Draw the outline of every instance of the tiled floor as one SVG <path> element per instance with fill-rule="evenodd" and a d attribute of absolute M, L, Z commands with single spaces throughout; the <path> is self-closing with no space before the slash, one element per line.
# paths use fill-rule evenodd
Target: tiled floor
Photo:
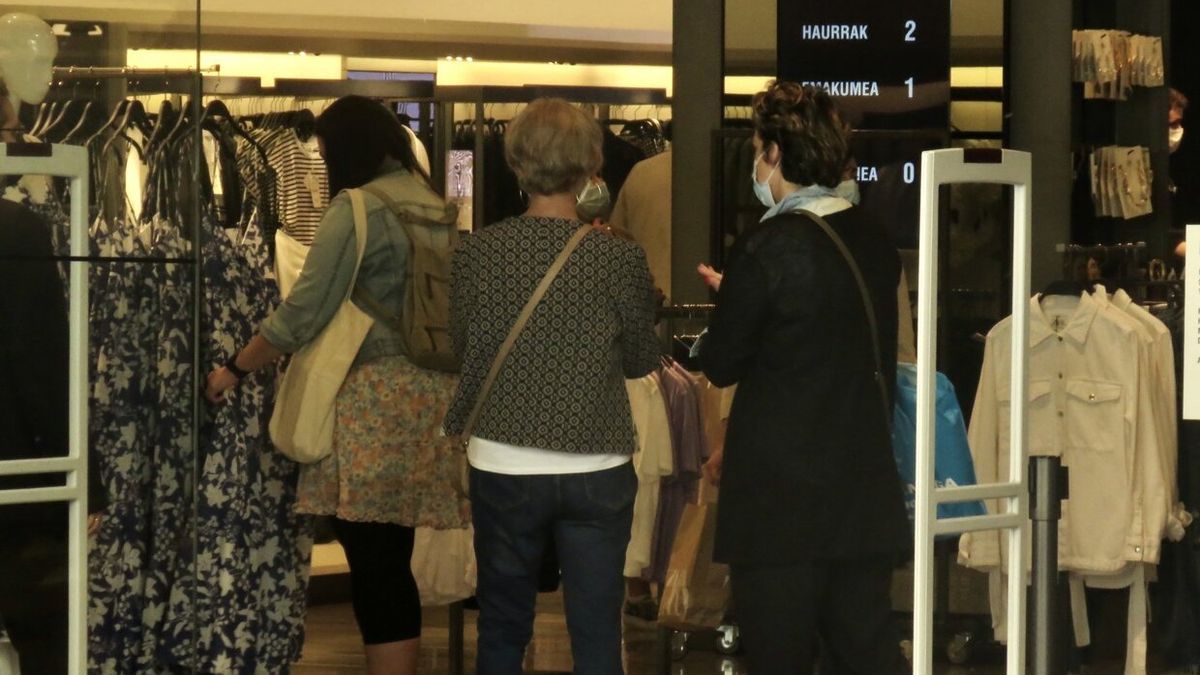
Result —
<path fill-rule="evenodd" d="M 309 612 L 307 640 L 303 658 L 293 671 L 298 675 L 345 675 L 365 673 L 364 659 L 351 609 L 346 603 L 313 607 Z M 534 640 L 527 657 L 527 671 L 546 673 L 568 673 L 571 667 L 569 644 L 559 596 L 545 594 L 540 600 Z M 444 609 L 426 610 L 420 673 L 431 675 L 448 674 L 448 612 Z M 654 625 L 633 620 L 626 624 L 626 675 L 660 675 L 656 665 L 657 631 Z M 721 656 L 711 651 L 692 650 L 684 660 L 672 664 L 671 675 L 744 675 L 747 671 L 738 658 Z M 951 666 L 941 664 L 935 668 L 935 675 L 1003 675 L 1003 665 Z M 466 615 L 465 638 L 466 673 L 474 673 L 475 613 L 468 611 Z M 1123 668 L 1116 664 L 1085 669 L 1085 675 L 1121 675 Z M 1177 675 L 1152 669 L 1149 675 Z"/>

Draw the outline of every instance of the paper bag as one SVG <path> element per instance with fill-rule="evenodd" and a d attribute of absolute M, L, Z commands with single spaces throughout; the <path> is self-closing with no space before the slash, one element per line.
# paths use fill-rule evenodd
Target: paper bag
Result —
<path fill-rule="evenodd" d="M 473 543 L 473 527 L 461 529 L 437 530 L 421 527 L 415 531 L 411 568 L 417 583 L 422 607 L 442 606 L 471 597 L 475 594 L 477 569 Z"/>
<path fill-rule="evenodd" d="M 685 506 L 673 546 L 666 578 L 661 595 L 658 620 L 661 625 L 687 630 L 695 630 L 716 628 L 722 624 L 728 607 L 730 595 L 728 566 L 714 562 L 712 558 L 716 526 L 716 504 L 703 502 L 698 504 L 690 503 Z"/>

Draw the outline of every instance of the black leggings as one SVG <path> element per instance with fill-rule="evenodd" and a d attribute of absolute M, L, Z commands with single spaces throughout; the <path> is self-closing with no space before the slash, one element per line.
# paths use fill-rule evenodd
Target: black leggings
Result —
<path fill-rule="evenodd" d="M 346 554 L 350 569 L 353 607 L 364 644 L 375 645 L 418 638 L 421 633 L 421 607 L 418 589 L 411 571 L 411 560 L 414 543 L 414 529 L 396 524 L 356 522 L 334 518 L 334 531 Z"/>

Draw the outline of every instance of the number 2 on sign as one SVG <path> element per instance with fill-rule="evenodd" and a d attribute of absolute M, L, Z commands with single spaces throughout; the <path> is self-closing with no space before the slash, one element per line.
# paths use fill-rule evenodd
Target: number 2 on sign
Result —
<path fill-rule="evenodd" d="M 916 42 L 916 38 L 915 34 L 917 27 L 917 22 L 913 20 L 907 20 L 905 23 L 906 32 L 904 40 L 906 42 Z"/>
<path fill-rule="evenodd" d="M 908 98 L 914 98 L 914 92 L 915 78 L 911 77 L 904 81 L 907 86 L 907 92 Z"/>

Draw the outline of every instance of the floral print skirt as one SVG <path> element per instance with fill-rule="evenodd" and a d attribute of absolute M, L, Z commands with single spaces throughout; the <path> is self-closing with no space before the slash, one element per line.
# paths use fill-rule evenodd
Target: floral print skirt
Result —
<path fill-rule="evenodd" d="M 338 394 L 335 406 L 336 422 L 332 454 L 320 462 L 301 466 L 297 511 L 308 514 L 329 515 L 356 522 L 377 522 L 438 529 L 460 529 L 470 523 L 470 504 L 457 488 L 465 458 L 453 439 L 441 435 L 441 424 L 456 386 L 456 376 L 415 367 L 403 356 L 387 356 L 351 368 Z"/>

